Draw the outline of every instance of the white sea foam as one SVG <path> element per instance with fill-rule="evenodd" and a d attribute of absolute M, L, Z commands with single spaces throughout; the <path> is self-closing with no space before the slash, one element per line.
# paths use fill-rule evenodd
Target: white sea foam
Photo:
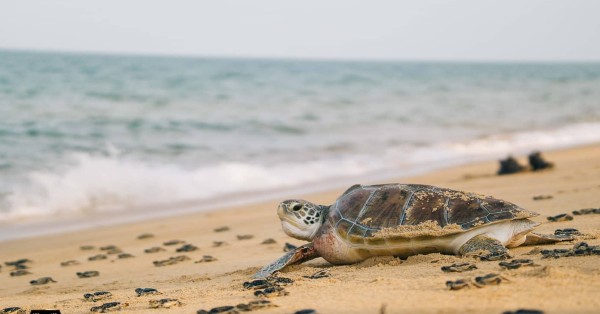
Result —
<path fill-rule="evenodd" d="M 570 125 L 554 130 L 541 130 L 490 136 L 482 139 L 474 140 L 462 143 L 455 143 L 448 145 L 453 151 L 469 155 L 484 155 L 514 153 L 520 153 L 532 149 L 548 149 L 569 147 L 593 143 L 600 141 L 600 123 L 582 123 L 580 124 Z"/>
<path fill-rule="evenodd" d="M 458 143 L 440 143 L 423 147 L 393 147 L 377 155 L 349 156 L 334 160 L 323 160 L 294 164 L 258 165 L 230 162 L 188 169 L 177 165 L 151 164 L 125 158 L 114 152 L 106 156 L 101 156 L 79 153 L 72 154 L 68 159 L 68 167 L 62 171 L 50 171 L 30 173 L 28 185 L 15 190 L 7 198 L 8 207 L 0 213 L 0 221 L 9 221 L 49 215 L 109 211 L 122 211 L 130 208 L 190 200 L 200 201 L 226 195 L 254 191 L 265 191 L 309 185 L 337 178 L 352 178 L 356 181 L 378 171 L 390 177 L 414 173 L 414 169 L 426 170 L 444 165 L 463 163 L 469 161 L 504 157 L 509 154 L 523 154 L 535 149 L 549 149 L 600 142 L 600 123 L 587 123 L 569 126 L 554 130 L 536 131 L 499 135 Z"/>
<path fill-rule="evenodd" d="M 190 200 L 201 200 L 228 194 L 294 186 L 340 175 L 360 175 L 369 170 L 358 161 L 344 161 L 333 164 L 317 161 L 305 164 L 280 164 L 267 167 L 263 166 L 231 162 L 193 169 L 187 169 L 174 165 L 151 165 L 113 155 L 108 157 L 77 153 L 69 157 L 71 166 L 63 172 L 38 172 L 30 174 L 28 186 L 20 188 L 8 197 L 9 210 L 0 214 L 0 221 L 18 218 L 52 214 L 66 214 L 74 212 L 115 211 L 136 207 Z"/>

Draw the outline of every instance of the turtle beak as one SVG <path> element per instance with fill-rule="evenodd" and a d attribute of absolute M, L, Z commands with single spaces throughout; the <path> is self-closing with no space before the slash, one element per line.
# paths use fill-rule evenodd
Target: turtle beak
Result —
<path fill-rule="evenodd" d="M 281 204 L 279 204 L 277 211 L 277 213 L 280 219 L 283 220 L 286 216 L 286 211 L 283 205 Z"/>

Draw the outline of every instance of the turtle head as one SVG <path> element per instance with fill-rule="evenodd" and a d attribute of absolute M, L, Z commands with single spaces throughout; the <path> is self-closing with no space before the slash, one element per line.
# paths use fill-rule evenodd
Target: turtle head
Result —
<path fill-rule="evenodd" d="M 321 227 L 326 207 L 302 200 L 286 200 L 279 204 L 277 212 L 282 224 L 282 228 L 286 234 L 292 237 L 303 240 L 311 241 Z"/>

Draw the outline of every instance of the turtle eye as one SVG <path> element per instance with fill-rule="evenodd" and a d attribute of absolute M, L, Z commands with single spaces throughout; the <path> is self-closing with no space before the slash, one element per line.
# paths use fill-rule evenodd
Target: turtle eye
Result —
<path fill-rule="evenodd" d="M 301 209 L 302 209 L 303 206 L 301 204 L 297 204 L 293 206 L 292 209 L 293 211 L 297 211 Z"/>

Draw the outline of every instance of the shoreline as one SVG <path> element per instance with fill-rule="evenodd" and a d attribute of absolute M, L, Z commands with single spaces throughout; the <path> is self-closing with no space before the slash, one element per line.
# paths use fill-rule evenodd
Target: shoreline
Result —
<path fill-rule="evenodd" d="M 10 267 L 3 265 L 0 275 L 4 284 L 0 289 L 0 299 L 3 307 L 18 306 L 28 309 L 59 309 L 65 313 L 85 313 L 104 302 L 87 302 L 82 299 L 84 293 L 105 290 L 113 294 L 111 301 L 128 302 L 129 306 L 124 312 L 157 313 L 147 305 L 150 299 L 178 298 L 184 305 L 175 311 L 187 312 L 248 302 L 255 299 L 253 292 L 242 288 L 242 283 L 261 267 L 281 256 L 284 243 L 299 245 L 303 242 L 293 239 L 283 233 L 275 211 L 278 199 L 252 204 L 243 204 L 213 211 L 198 212 L 164 218 L 1 242 L 0 253 L 3 262 L 24 258 L 31 258 L 31 275 L 9 277 Z M 540 309 L 547 313 L 575 312 L 591 313 L 600 308 L 597 292 L 600 288 L 600 268 L 597 255 L 543 260 L 540 254 L 527 255 L 534 247 L 518 247 L 510 250 L 514 258 L 532 258 L 535 266 L 503 271 L 496 262 L 482 262 L 456 256 L 435 254 L 417 255 L 404 260 L 387 257 L 372 258 L 354 265 L 332 266 L 320 258 L 291 268 L 280 274 L 295 280 L 294 284 L 284 288 L 291 294 L 268 299 L 278 306 L 260 311 L 266 313 L 290 313 L 305 308 L 313 308 L 323 313 L 376 313 L 385 305 L 386 313 L 479 313 L 484 312 L 499 313 L 520 308 Z M 484 161 L 449 167 L 401 180 L 412 183 L 430 184 L 495 196 L 539 213 L 533 220 L 543 223 L 535 230 L 541 233 L 552 233 L 556 229 L 575 228 L 590 236 L 582 239 L 592 245 L 600 245 L 600 215 L 574 216 L 574 220 L 549 223 L 545 217 L 584 208 L 598 208 L 600 202 L 600 143 L 566 149 L 543 151 L 544 157 L 557 166 L 552 170 L 496 176 L 497 161 Z M 488 273 L 500 273 L 511 280 L 496 286 L 450 291 L 445 288 L 445 281 L 484 275 Z M 295 195 L 322 204 L 330 204 L 345 189 L 334 189 Z M 113 244 L 135 258 L 121 259 L 109 254 L 106 260 L 88 261 L 89 257 L 103 252 L 99 247 Z M 474 262 L 479 269 L 466 273 L 443 273 L 439 267 L 457 262 Z M 185 253 L 175 252 L 175 247 L 162 245 L 166 241 L 178 239 L 197 246 L 199 250 Z M 164 267 L 155 267 L 151 262 L 185 254 L 191 260 Z M 134 288 L 151 287 L 163 292 L 162 296 L 136 297 Z M 49 275 L 58 282 L 40 286 L 31 286 L 28 281 Z M 330 270 L 330 278 L 308 279 L 303 277 L 324 269 Z M 74 272 L 99 270 L 99 277 L 80 279 Z M 570 248 L 574 243 L 562 243 L 538 248 L 544 249 Z M 213 262 L 193 263 L 209 254 L 217 259 Z M 154 246 L 162 247 L 165 251 L 150 254 L 143 251 Z M 64 267 L 59 264 L 67 260 L 76 260 L 80 264 Z M 154 238 L 136 239 L 142 233 L 154 233 Z M 531 198 L 540 195 L 551 195 L 549 199 L 536 201 Z M 228 231 L 218 232 L 213 231 L 222 226 L 230 227 Z M 274 239 L 276 244 L 260 244 L 268 238 Z M 79 248 L 89 244 L 96 248 L 88 251 Z M 251 239 L 238 239 L 238 235 L 252 235 Z M 223 246 L 214 246 L 214 241 L 224 241 Z M 517 156 L 521 164 L 524 156 Z"/>
<path fill-rule="evenodd" d="M 162 204 L 151 204 L 124 209 L 118 209 L 87 213 L 65 213 L 55 216 L 34 216 L 30 218 L 9 220 L 0 222 L 0 244 L 7 241 L 59 234 L 67 232 L 76 232 L 101 227 L 139 223 L 147 221 L 198 213 L 217 211 L 246 204 L 254 205 L 285 198 L 290 198 L 298 194 L 302 195 L 340 191 L 358 182 L 363 183 L 374 184 L 380 181 L 390 182 L 394 180 L 398 181 L 426 175 L 447 169 L 497 161 L 491 155 L 479 155 L 457 160 L 444 160 L 434 165 L 420 165 L 411 170 L 385 169 L 356 176 L 331 178 L 321 183 L 313 182 L 311 187 L 305 187 L 296 186 L 274 189 L 240 192 L 221 195 L 205 199 L 176 201 Z M 596 146 L 600 143 L 585 143 L 565 146 L 557 146 L 543 149 L 545 153 Z M 510 153 L 522 159 L 531 149 L 527 148 L 522 148 Z M 495 170 L 489 174 L 495 175 Z"/>

